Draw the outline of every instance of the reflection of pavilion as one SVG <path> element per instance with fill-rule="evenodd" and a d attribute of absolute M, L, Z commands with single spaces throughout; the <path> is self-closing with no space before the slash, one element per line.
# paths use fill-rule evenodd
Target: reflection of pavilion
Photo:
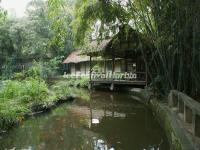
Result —
<path fill-rule="evenodd" d="M 114 100 L 113 95 L 110 95 L 111 103 L 111 105 L 109 105 L 111 109 L 107 109 L 107 103 L 105 103 L 101 106 L 102 105 L 97 105 L 101 108 L 100 110 L 96 109 L 93 108 L 92 98 L 91 97 L 90 108 L 90 119 L 91 117 L 90 124 L 90 128 L 93 124 L 97 124 L 101 122 L 100 121 L 103 119 L 101 118 L 110 117 L 114 118 L 116 117 L 121 118 L 125 118 L 126 116 L 126 114 L 124 113 L 122 113 L 115 111 L 114 106 Z"/>
<path fill-rule="evenodd" d="M 127 116 L 127 114 L 123 112 L 119 112 L 121 111 L 116 109 L 117 108 L 124 107 L 124 106 L 128 109 L 132 109 L 144 111 L 146 117 L 144 119 L 145 125 L 147 121 L 147 108 L 144 107 L 143 104 L 127 105 L 125 106 L 124 104 L 116 103 L 114 99 L 114 95 L 111 94 L 107 95 L 107 99 L 109 99 L 103 103 L 102 101 L 99 103 L 92 101 L 97 97 L 91 94 L 90 108 L 90 126 L 94 124 L 97 124 L 101 122 L 102 118 L 110 117 L 115 118 L 126 118 Z M 134 114 L 133 111 L 132 114 Z"/>
<path fill-rule="evenodd" d="M 104 140 L 98 139 L 94 137 L 93 139 L 94 141 L 94 150 L 116 150 L 112 147 L 110 147 L 109 149 L 109 147 Z"/>
<path fill-rule="evenodd" d="M 96 128 L 96 125 L 98 129 L 99 128 L 98 126 L 102 127 L 102 124 L 105 124 L 106 119 L 107 121 L 111 119 L 112 118 L 121 118 L 123 119 L 128 118 L 134 114 L 137 119 L 137 113 L 142 113 L 144 114 L 141 119 L 143 123 L 144 124 L 141 124 L 143 131 L 147 132 L 147 133 L 151 130 L 152 133 L 153 131 L 153 134 L 157 134 L 157 128 L 153 127 L 151 121 L 153 121 L 149 119 L 149 110 L 142 104 L 137 101 L 136 103 L 132 103 L 128 104 L 121 103 L 118 101 L 116 101 L 117 98 L 115 94 L 109 94 L 107 98 L 105 98 L 106 101 L 99 103 L 94 102 L 95 99 L 99 99 L 97 95 L 95 96 L 91 94 L 90 111 L 91 119 L 90 123 L 91 125 L 91 129 L 92 127 Z M 113 143 L 114 145 L 113 141 L 102 141 L 101 139 L 95 138 L 94 139 L 94 146 L 99 147 L 96 149 L 109 150 L 114 150 L 114 148 L 107 147 L 110 143 L 110 147 Z M 159 142 L 154 144 L 156 145 L 152 146 L 150 145 L 146 147 L 147 150 L 149 149 L 153 149 L 158 150 L 160 146 Z M 100 118 L 97 112 L 96 114 L 96 110 L 95 107 L 101 108 L 104 112 L 104 114 L 101 113 L 101 117 Z M 149 140 L 147 135 L 144 140 L 147 141 Z M 125 108 L 121 111 L 120 109 L 117 108 Z M 133 134 L 135 133 L 133 128 L 133 131 L 129 131 L 134 133 Z M 124 109 L 128 110 L 130 111 L 124 111 Z M 137 122 L 133 123 L 136 124 L 137 124 Z M 131 97 L 130 95 L 129 99 Z M 92 129 L 92 130 L 96 131 L 93 129 Z"/>
<path fill-rule="evenodd" d="M 130 131 L 134 134 L 140 134 L 140 130 L 142 133 L 143 131 L 147 133 L 147 135 L 152 134 L 156 134 L 158 129 L 154 127 L 152 123 L 149 123 L 153 121 L 149 119 L 149 112 L 147 108 L 142 104 L 136 101 L 132 103 L 133 102 L 129 101 L 131 103 L 124 103 L 124 100 L 118 100 L 123 98 L 127 99 L 132 97 L 131 96 L 125 97 L 121 96 L 120 98 L 118 94 L 100 92 L 90 93 L 90 100 L 88 105 L 88 103 L 85 105 L 81 104 L 78 106 L 73 106 L 75 111 L 79 114 L 77 115 L 85 116 L 88 125 L 86 129 L 87 130 L 93 133 L 90 137 L 92 137 L 94 150 L 110 150 L 112 145 L 116 146 L 115 140 L 116 141 L 120 140 L 120 137 L 119 137 L 114 134 L 115 135 L 111 134 L 116 132 L 114 127 L 112 132 L 112 126 L 109 130 L 107 127 L 111 123 L 116 122 L 116 120 L 120 122 L 120 127 L 127 127 L 122 125 L 123 121 L 124 122 L 128 123 L 129 118 L 134 118 L 132 119 L 136 121 L 134 122 L 133 120 L 133 129 L 132 131 L 130 127 Z M 142 135 L 138 138 L 145 138 L 142 140 L 146 141 L 149 141 L 148 136 L 146 137 Z M 106 133 L 110 133 L 109 138 L 107 138 Z M 102 128 L 106 127 L 108 130 L 106 131 Z M 105 133 L 101 134 L 103 130 Z M 120 118 L 121 119 L 116 119 L 116 118 Z M 155 143 L 156 145 L 159 143 Z M 114 124 L 113 125 L 116 127 Z M 113 136 L 114 138 L 111 137 Z M 155 132 L 154 131 L 155 128 Z"/>

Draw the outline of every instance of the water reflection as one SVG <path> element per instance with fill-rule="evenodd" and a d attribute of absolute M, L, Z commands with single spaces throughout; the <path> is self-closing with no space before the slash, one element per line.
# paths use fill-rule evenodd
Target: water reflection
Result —
<path fill-rule="evenodd" d="M 108 146 L 105 142 L 104 140 L 100 139 L 98 139 L 94 137 L 93 140 L 94 138 L 94 150 L 116 150 L 111 146 L 109 149 Z"/>
<path fill-rule="evenodd" d="M 169 150 L 168 145 L 164 134 L 160 127 L 154 119 L 150 111 L 141 104 L 136 101 L 134 101 L 129 97 L 132 95 L 118 93 L 98 92 L 89 92 L 78 89 L 70 91 L 75 94 L 80 93 L 78 98 L 71 104 L 65 104 L 48 114 L 27 121 L 21 126 L 13 130 L 2 139 L 0 139 L 0 149 L 19 149 L 42 150 L 156 150 L 160 149 L 165 150 Z"/>

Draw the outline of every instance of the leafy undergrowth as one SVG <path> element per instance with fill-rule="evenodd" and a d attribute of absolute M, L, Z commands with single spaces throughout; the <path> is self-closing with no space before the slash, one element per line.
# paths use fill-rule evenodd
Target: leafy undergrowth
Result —
<path fill-rule="evenodd" d="M 73 86 L 74 87 L 87 87 L 88 83 L 88 79 L 85 78 L 81 79 L 77 79 L 63 80 L 55 82 L 54 84 L 49 87 L 43 79 L 36 77 L 26 77 L 28 78 L 17 80 L 18 79 L 12 80 L 6 80 L 1 82 L 0 85 L 0 129 L 6 130 L 13 126 L 14 125 L 19 123 L 23 121 L 25 115 L 39 110 L 44 107 L 54 104 L 59 100 L 67 100 L 68 96 L 72 95 L 71 94 L 69 87 Z"/>
<path fill-rule="evenodd" d="M 83 78 L 77 79 L 71 78 L 73 79 L 68 79 L 64 81 L 61 82 L 63 82 L 67 85 L 72 87 L 76 87 L 87 88 L 88 87 L 89 79 L 90 78 Z"/>
<path fill-rule="evenodd" d="M 21 81 L 15 80 L 7 80 L 3 81 L 0 85 L 0 129 L 6 130 L 13 126 L 14 125 L 19 123 L 23 121 L 25 115 L 37 110 L 37 107 L 46 106 L 50 105 L 62 98 L 67 98 L 69 95 L 68 89 L 66 84 L 57 83 L 49 88 L 43 79 L 27 78 Z"/>

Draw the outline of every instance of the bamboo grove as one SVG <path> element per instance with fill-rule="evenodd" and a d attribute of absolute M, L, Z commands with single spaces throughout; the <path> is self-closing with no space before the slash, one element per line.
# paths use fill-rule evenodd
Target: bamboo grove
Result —
<path fill-rule="evenodd" d="M 101 22 L 99 30 L 99 38 L 102 39 L 102 35 L 108 30 L 115 30 L 121 24 L 130 24 L 135 30 L 144 35 L 147 40 L 153 44 L 151 51 L 151 56 L 150 61 L 147 61 L 147 57 L 144 55 L 145 62 L 148 69 L 148 74 L 151 81 L 151 86 L 161 94 L 166 95 L 172 88 L 181 91 L 195 97 L 199 95 L 200 85 L 200 0 L 117 0 L 119 1 L 111 0 L 87 0 L 81 1 L 79 0 L 76 6 L 76 17 L 73 25 L 75 33 L 77 44 L 83 44 L 84 40 L 88 38 L 88 32 L 91 32 L 92 28 L 91 28 L 97 21 Z"/>
<path fill-rule="evenodd" d="M 192 96 L 196 97 L 200 95 L 200 13 L 200 0 L 50 0 L 43 2 L 42 0 L 38 0 L 31 4 L 40 6 L 35 12 L 31 12 L 31 10 L 27 9 L 28 16 L 27 19 L 19 19 L 15 21 L 5 20 L 6 13 L 0 8 L 0 14 L 1 34 L 0 39 L 2 56 L 7 55 L 11 58 L 16 55 L 23 55 L 20 57 L 41 55 L 45 58 L 53 59 L 55 57 L 61 57 L 67 54 L 78 46 L 82 47 L 91 40 L 91 32 L 96 34 L 99 41 L 111 32 L 115 33 L 120 25 L 124 24 L 128 24 L 145 38 L 152 45 L 150 58 L 146 56 L 143 51 L 142 44 L 139 45 L 143 55 L 151 83 L 151 87 L 159 93 L 165 95 L 172 89 L 182 91 Z M 9 24 L 16 24 L 15 35 L 13 33 Z M 19 41 L 19 36 L 23 37 L 25 35 L 31 35 Z M 34 24 L 28 20 L 36 18 Z M 11 50 L 12 53 L 8 52 L 7 49 Z M 3 64 L 8 62 L 2 60 Z M 33 49 L 34 53 L 29 52 Z M 24 34 L 29 32 L 32 34 Z"/>

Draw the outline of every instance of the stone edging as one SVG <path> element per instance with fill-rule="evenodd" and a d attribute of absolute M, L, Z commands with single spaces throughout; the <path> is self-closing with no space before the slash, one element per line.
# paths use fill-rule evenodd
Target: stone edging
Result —
<path fill-rule="evenodd" d="M 168 108 L 167 104 L 162 103 L 157 100 L 153 97 L 151 95 L 147 90 L 143 90 L 137 91 L 131 90 L 134 94 L 135 95 L 139 97 L 141 102 L 151 109 L 156 118 L 164 130 L 169 142 L 170 146 L 172 150 L 199 150 L 195 148 L 192 142 L 188 137 L 186 134 L 186 130 L 180 126 L 178 122 L 175 114 Z"/>

